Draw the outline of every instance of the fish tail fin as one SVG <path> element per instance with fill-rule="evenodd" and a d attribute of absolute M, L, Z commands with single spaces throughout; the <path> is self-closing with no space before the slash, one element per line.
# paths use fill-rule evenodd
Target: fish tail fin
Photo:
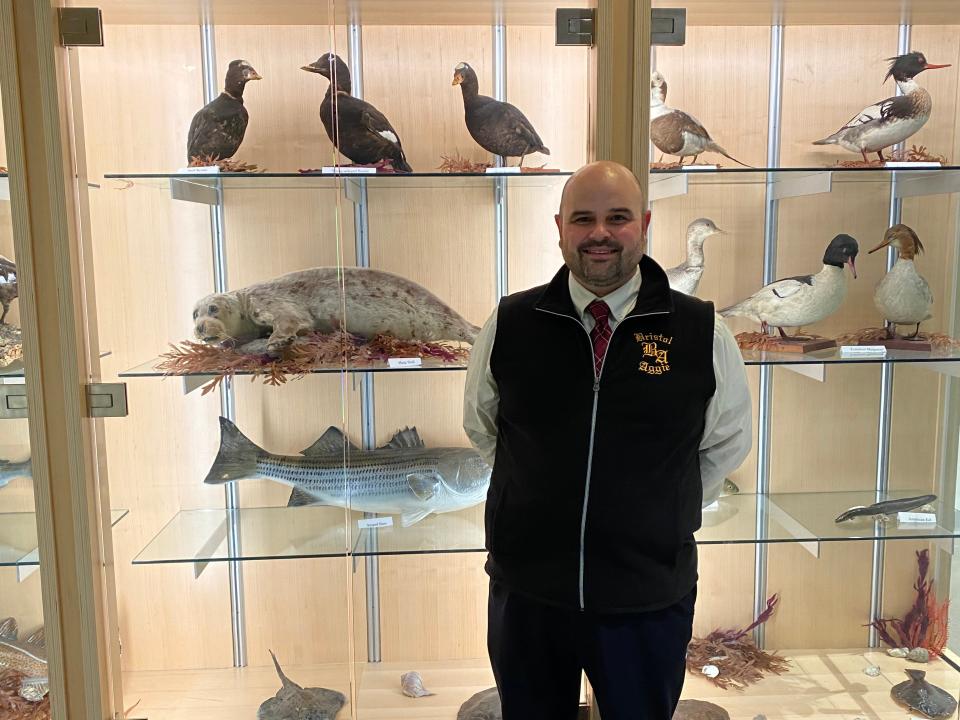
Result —
<path fill-rule="evenodd" d="M 286 676 L 281 667 L 273 651 L 268 649 L 279 677 L 281 680 L 284 687 L 291 686 L 300 687 Z"/>
<path fill-rule="evenodd" d="M 226 418 L 220 416 L 221 440 L 218 454 L 204 481 L 207 484 L 223 484 L 230 481 L 253 477 L 256 472 L 257 456 L 263 452 L 261 448 L 251 441 L 239 430 L 235 424 Z"/>

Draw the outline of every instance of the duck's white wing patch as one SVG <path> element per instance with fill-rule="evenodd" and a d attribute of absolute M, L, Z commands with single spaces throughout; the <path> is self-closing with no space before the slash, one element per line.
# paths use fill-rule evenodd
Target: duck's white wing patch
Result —
<path fill-rule="evenodd" d="M 378 133 L 390 142 L 396 144 L 398 144 L 399 141 L 397 137 L 392 131 L 388 130 L 383 130 Z"/>

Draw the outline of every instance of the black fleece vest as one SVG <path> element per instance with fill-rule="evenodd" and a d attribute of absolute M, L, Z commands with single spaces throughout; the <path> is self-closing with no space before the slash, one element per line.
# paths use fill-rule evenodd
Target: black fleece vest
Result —
<path fill-rule="evenodd" d="M 691 591 L 697 580 L 697 557 L 693 534 L 700 526 L 702 493 L 699 456 L 706 407 L 715 390 L 712 356 L 714 325 L 713 305 L 671 290 L 664 271 L 646 255 L 640 261 L 642 280 L 636 305 L 613 332 L 599 380 L 595 382 L 592 343 L 570 298 L 566 266 L 548 284 L 501 299 L 490 366 L 499 390 L 497 449 L 485 513 L 488 574 L 515 591 L 558 606 L 604 612 L 646 611 L 669 606 Z"/>

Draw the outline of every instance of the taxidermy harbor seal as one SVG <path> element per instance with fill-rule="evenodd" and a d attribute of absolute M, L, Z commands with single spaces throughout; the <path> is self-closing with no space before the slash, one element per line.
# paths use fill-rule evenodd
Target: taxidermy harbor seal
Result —
<path fill-rule="evenodd" d="M 196 303 L 193 310 L 194 330 L 197 338 L 208 343 L 231 342 L 238 346 L 261 337 L 268 337 L 267 352 L 277 353 L 292 342 L 296 336 L 315 331 L 328 333 L 340 329 L 364 337 L 371 337 L 379 333 L 388 333 L 401 340 L 434 341 L 447 340 L 473 342 L 479 330 L 424 287 L 395 274 L 367 268 L 318 267 L 286 274 L 274 279 L 229 292 L 209 295 Z M 343 304 L 345 291 L 345 315 Z"/>

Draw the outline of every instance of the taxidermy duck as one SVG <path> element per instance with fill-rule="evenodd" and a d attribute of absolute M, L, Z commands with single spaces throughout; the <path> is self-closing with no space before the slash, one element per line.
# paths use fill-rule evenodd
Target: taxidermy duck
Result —
<path fill-rule="evenodd" d="M 262 79 L 255 69 L 245 60 L 238 59 L 230 62 L 228 68 L 222 93 L 196 113 L 192 120 L 188 133 L 188 162 L 197 159 L 204 161 L 224 160 L 230 158 L 237 152 L 244 137 L 248 122 L 248 112 L 244 106 L 243 97 L 245 86 L 249 81 Z"/>
<path fill-rule="evenodd" d="M 311 64 L 302 66 L 302 70 L 319 74 L 328 79 L 330 84 L 320 107 L 321 120 L 328 136 L 340 153 L 358 165 L 381 165 L 387 162 L 395 169 L 404 172 L 413 172 L 407 161 L 397 132 L 384 115 L 371 104 L 351 95 L 351 75 L 346 63 L 338 56 L 331 52 L 323 55 Z"/>
<path fill-rule="evenodd" d="M 913 52 L 887 59 L 892 61 L 884 80 L 892 76 L 903 94 L 885 99 L 863 109 L 835 133 L 812 144 L 817 145 L 835 144 L 851 152 L 861 152 L 864 162 L 869 162 L 866 154 L 876 152 L 881 161 L 885 160 L 881 150 L 904 141 L 918 131 L 930 118 L 932 102 L 929 92 L 918 85 L 913 78 L 924 70 L 950 67 L 949 64 L 930 64 L 921 52 Z"/>
<path fill-rule="evenodd" d="M 709 236 L 726 233 L 717 227 L 712 220 L 705 218 L 699 218 L 689 224 L 686 232 L 687 248 L 686 260 L 681 264 L 666 270 L 668 281 L 671 289 L 690 295 L 695 295 L 704 269 L 703 243 Z"/>
<path fill-rule="evenodd" d="M 680 157 L 679 165 L 682 165 L 685 157 L 692 156 L 694 164 L 699 155 L 706 151 L 716 152 L 745 167 L 750 167 L 731 156 L 711 138 L 708 132 L 695 118 L 683 111 L 671 108 L 666 105 L 667 84 L 662 74 L 657 71 L 652 71 L 651 79 L 650 137 L 655 146 L 663 153 Z"/>
<path fill-rule="evenodd" d="M 722 317 L 738 316 L 745 317 L 761 324 L 762 331 L 766 333 L 769 326 L 776 327 L 782 337 L 788 338 L 782 327 L 798 328 L 821 321 L 835 312 L 843 302 L 847 291 L 847 282 L 843 271 L 844 265 L 849 265 L 854 278 L 856 278 L 855 259 L 859 250 L 857 241 L 849 235 L 838 233 L 828 245 L 823 257 L 823 267 L 818 273 L 787 278 L 772 282 L 741 302 L 718 311 Z"/>
<path fill-rule="evenodd" d="M 906 338 L 911 339 L 918 337 L 920 323 L 932 317 L 930 312 L 933 302 L 933 295 L 926 280 L 917 272 L 914 261 L 915 256 L 923 251 L 923 246 L 914 230 L 905 224 L 896 224 L 887 230 L 881 243 L 870 250 L 868 254 L 888 246 L 896 248 L 900 256 L 894 265 L 877 285 L 874 296 L 875 305 L 882 315 L 889 322 L 888 334 L 891 338 L 896 336 L 896 325 L 916 325 L 915 331 Z"/>
<path fill-rule="evenodd" d="M 532 125 L 523 113 L 512 104 L 478 94 L 479 85 L 476 73 L 469 64 L 462 62 L 455 67 L 452 85 L 460 85 L 463 99 L 466 125 L 471 136 L 484 149 L 503 158 L 505 163 L 507 157 L 519 157 L 521 166 L 525 155 L 538 152 L 546 155 L 550 154 Z"/>

